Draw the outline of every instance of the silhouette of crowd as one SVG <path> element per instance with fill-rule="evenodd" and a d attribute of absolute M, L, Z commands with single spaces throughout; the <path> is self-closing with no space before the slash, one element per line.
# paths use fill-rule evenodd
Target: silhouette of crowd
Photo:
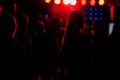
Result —
<path fill-rule="evenodd" d="M 110 78 L 116 79 L 119 75 L 119 60 L 120 46 L 119 48 L 120 42 L 120 25 L 118 21 L 114 21 L 115 25 L 112 33 L 109 37 L 108 32 L 108 21 L 93 21 L 91 27 L 87 26 L 85 21 L 84 20 L 84 14 L 79 10 L 75 10 L 71 12 L 68 18 L 64 30 L 62 27 L 62 19 L 58 17 L 60 16 L 54 18 L 51 20 L 44 17 L 41 13 L 42 12 L 37 11 L 30 15 L 25 14 L 24 12 L 18 13 L 17 10 L 17 3 L 14 2 L 12 6 L 13 6 L 13 12 L 10 12 L 10 11 L 6 9 L 0 3 L 0 46 L 1 62 L 1 80 L 5 80 L 9 79 L 16 80 L 74 80 L 97 79 L 112 79 Z"/>

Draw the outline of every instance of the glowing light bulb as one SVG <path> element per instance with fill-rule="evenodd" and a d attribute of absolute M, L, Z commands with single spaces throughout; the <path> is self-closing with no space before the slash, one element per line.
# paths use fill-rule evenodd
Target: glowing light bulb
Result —
<path fill-rule="evenodd" d="M 77 1 L 75 0 L 71 0 L 70 3 L 72 5 L 76 5 Z"/>
<path fill-rule="evenodd" d="M 96 1 L 95 0 L 91 0 L 90 3 L 90 5 L 94 6 L 96 3 Z"/>
<path fill-rule="evenodd" d="M 81 4 L 84 5 L 86 5 L 87 1 L 86 3 L 86 0 L 81 0 Z"/>
<path fill-rule="evenodd" d="M 72 0 L 63 0 L 63 3 L 66 5 L 70 4 L 70 1 Z"/>
<path fill-rule="evenodd" d="M 105 4 L 105 1 L 104 0 L 99 0 L 98 2 L 100 6 L 101 4 L 101 6 Z"/>
<path fill-rule="evenodd" d="M 54 0 L 55 5 L 56 4 L 60 4 L 61 2 L 61 0 Z"/>
<path fill-rule="evenodd" d="M 45 0 L 46 3 L 50 3 L 52 1 L 50 0 Z"/>

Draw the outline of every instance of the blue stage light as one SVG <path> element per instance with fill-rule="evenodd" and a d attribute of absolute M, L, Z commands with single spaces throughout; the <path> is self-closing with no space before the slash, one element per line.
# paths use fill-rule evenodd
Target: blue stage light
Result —
<path fill-rule="evenodd" d="M 94 9 L 90 8 L 88 9 L 91 11 Z"/>
<path fill-rule="evenodd" d="M 90 13 L 91 17 L 93 14 L 91 11 Z"/>
<path fill-rule="evenodd" d="M 99 13 L 94 13 L 95 16 L 99 15 L 97 14 Z"/>
<path fill-rule="evenodd" d="M 93 18 L 91 17 L 89 17 L 89 20 L 93 20 Z"/>
<path fill-rule="evenodd" d="M 46 12 L 45 17 L 45 18 L 49 18 L 47 17 L 49 16 Z"/>

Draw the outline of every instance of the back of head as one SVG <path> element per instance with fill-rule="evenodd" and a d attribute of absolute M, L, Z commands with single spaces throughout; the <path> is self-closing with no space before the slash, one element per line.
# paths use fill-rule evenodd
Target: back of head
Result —
<path fill-rule="evenodd" d="M 83 15 L 81 11 L 77 10 L 76 10 L 72 12 L 71 13 L 68 19 L 67 28 L 65 33 L 65 37 L 64 40 L 65 38 L 64 44 L 67 44 L 65 43 L 70 44 L 67 42 L 71 42 L 73 40 L 78 40 L 78 39 L 80 36 L 79 32 L 80 34 L 80 30 L 82 30 L 84 21 L 83 19 Z M 81 33 L 81 35 L 82 35 L 82 34 Z"/>
<path fill-rule="evenodd" d="M 26 32 L 26 30 L 28 27 L 28 16 L 24 14 L 20 14 L 17 20 L 18 20 L 19 30 L 21 32 Z"/>
<path fill-rule="evenodd" d="M 13 38 L 14 37 L 13 33 L 14 33 L 17 26 L 16 25 L 15 18 L 9 14 L 5 13 L 7 14 L 3 13 L 1 16 L 0 21 L 0 36 L 1 34 L 0 38 L 1 37 L 4 39 L 8 39 L 9 40 Z"/>
<path fill-rule="evenodd" d="M 77 10 L 76 10 L 72 12 L 71 13 L 68 20 L 67 27 L 69 29 L 70 29 L 76 30 L 77 28 L 77 30 L 81 28 L 83 28 L 83 23 L 84 19 L 83 21 L 83 15 L 81 11 Z"/>
<path fill-rule="evenodd" d="M 52 28 L 56 30 L 58 29 L 59 31 L 61 24 L 61 19 L 59 18 L 55 18 L 53 19 L 51 25 L 52 23 Z"/>

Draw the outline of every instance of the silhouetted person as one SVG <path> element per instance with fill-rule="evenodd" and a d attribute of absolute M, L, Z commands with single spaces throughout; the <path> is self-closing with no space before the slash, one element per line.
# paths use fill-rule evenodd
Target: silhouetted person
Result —
<path fill-rule="evenodd" d="M 115 10 L 114 11 L 114 26 L 113 31 L 110 38 L 111 38 L 111 47 L 110 52 L 111 50 L 110 54 L 111 52 L 111 64 L 115 66 L 113 68 L 112 66 L 112 71 L 117 72 L 120 66 L 119 67 L 120 61 L 119 57 L 120 58 L 119 52 L 120 54 L 120 20 L 119 9 L 120 11 L 119 5 L 114 5 Z M 118 76 L 116 73 L 116 78 L 118 78 Z"/>
<path fill-rule="evenodd" d="M 62 22 L 60 18 L 54 18 L 51 22 L 51 33 L 53 34 L 50 36 L 54 38 L 54 40 L 56 47 L 56 54 L 57 52 L 56 56 L 59 56 L 60 55 L 61 41 L 62 37 L 62 33 L 60 33 L 61 29 L 61 26 Z"/>
<path fill-rule="evenodd" d="M 34 54 L 34 65 L 35 69 L 34 67 L 35 72 L 34 73 L 36 76 L 41 75 L 42 75 L 43 79 L 45 78 L 46 79 L 48 78 L 47 74 L 48 70 L 47 71 L 48 67 L 48 63 L 49 65 L 50 63 L 51 62 L 53 58 L 51 57 L 53 53 L 51 51 L 55 50 L 54 49 L 53 47 L 52 49 L 52 45 L 51 38 L 50 33 L 49 35 L 47 28 L 50 26 L 47 26 L 47 21 L 43 21 L 46 19 L 42 19 L 43 17 L 42 18 L 38 16 L 34 17 L 36 18 L 31 18 L 31 20 L 30 27 L 28 31 L 29 31 L 29 34 L 32 39 L 33 44 L 32 47 Z"/>
<path fill-rule="evenodd" d="M 108 25 L 106 25 L 106 23 L 102 21 L 95 21 L 94 23 L 94 27 L 96 34 L 95 32 L 94 39 L 95 48 L 97 48 L 94 50 L 98 51 L 96 53 L 98 61 L 97 63 L 96 61 L 96 65 L 98 63 L 99 65 L 99 63 L 103 64 L 104 61 L 105 63 L 105 58 L 107 58 L 108 54 L 107 56 L 107 47 L 108 33 Z M 103 52 L 103 50 L 106 54 L 102 54 Z M 102 57 L 102 58 L 101 59 L 101 57 Z M 99 59 L 98 60 L 98 58 L 99 58 Z"/>
<path fill-rule="evenodd" d="M 120 24 L 115 22 L 115 24 L 113 30 L 113 31 L 110 37 L 110 42 L 111 40 L 110 45 L 111 45 L 109 51 L 110 57 L 109 61 L 110 65 L 114 65 L 115 66 L 110 66 L 111 70 L 111 72 L 109 73 L 113 79 L 114 76 L 116 80 L 119 76 L 118 77 L 117 73 L 119 70 L 120 65 L 119 67 L 120 63 L 120 54 L 119 56 L 120 50 Z M 113 75 L 113 73 L 114 73 L 114 74 Z"/>
<path fill-rule="evenodd" d="M 86 34 L 83 28 L 84 28 L 84 24 L 83 26 L 84 23 L 82 11 L 81 13 L 79 10 L 76 10 L 72 12 L 71 13 L 69 17 L 67 25 L 67 29 L 65 35 L 63 46 L 63 51 L 62 51 L 63 53 L 65 65 L 67 65 L 68 70 L 67 75 L 67 77 L 71 80 L 77 80 L 82 78 L 82 74 L 83 76 L 85 71 L 85 66 L 87 63 L 87 53 L 85 52 L 86 50 L 86 42 L 85 44 L 86 40 L 85 35 Z"/>
<path fill-rule="evenodd" d="M 16 50 L 13 43 L 14 36 L 15 36 L 17 28 L 17 22 L 15 18 L 14 16 L 13 18 L 13 16 L 6 12 L 7 13 L 4 13 L 0 14 L 0 50 L 2 62 L 1 63 L 1 68 L 3 72 L 2 73 L 3 76 L 6 76 L 7 74 L 8 77 L 3 77 L 3 79 L 7 79 L 9 77 L 9 79 L 11 79 L 16 80 L 16 76 L 18 79 L 18 73 L 20 72 L 16 72 L 20 69 L 18 67 L 19 62 L 17 52 L 16 54 Z"/>
<path fill-rule="evenodd" d="M 32 58 L 32 40 L 31 39 L 27 34 L 28 22 L 29 24 L 28 20 L 28 16 L 27 16 L 24 14 L 18 14 L 20 15 L 16 17 L 17 19 L 18 27 L 18 31 L 17 29 L 16 35 L 14 39 L 15 46 L 17 47 L 18 51 L 19 58 L 21 63 L 21 66 L 23 69 L 21 77 L 27 78 L 31 78 L 31 76 L 29 75 L 32 69 L 31 68 L 32 60 L 31 62 Z M 25 75 L 27 74 L 30 76 Z M 29 66 L 29 70 L 28 68 Z"/>
<path fill-rule="evenodd" d="M 95 58 L 95 64 L 96 70 L 94 67 L 95 73 L 104 73 L 100 75 L 98 75 L 94 74 L 99 77 L 100 76 L 102 77 L 100 78 L 106 77 L 105 74 L 107 74 L 109 70 L 108 69 L 109 66 L 108 66 L 110 63 L 110 55 L 112 54 L 109 53 L 110 49 L 109 51 L 108 40 L 108 20 L 104 21 L 105 20 L 101 21 L 94 21 L 94 25 L 93 23 L 94 27 L 95 34 L 93 40 L 94 40 L 94 44 Z M 97 69 L 98 68 L 100 69 Z"/>

